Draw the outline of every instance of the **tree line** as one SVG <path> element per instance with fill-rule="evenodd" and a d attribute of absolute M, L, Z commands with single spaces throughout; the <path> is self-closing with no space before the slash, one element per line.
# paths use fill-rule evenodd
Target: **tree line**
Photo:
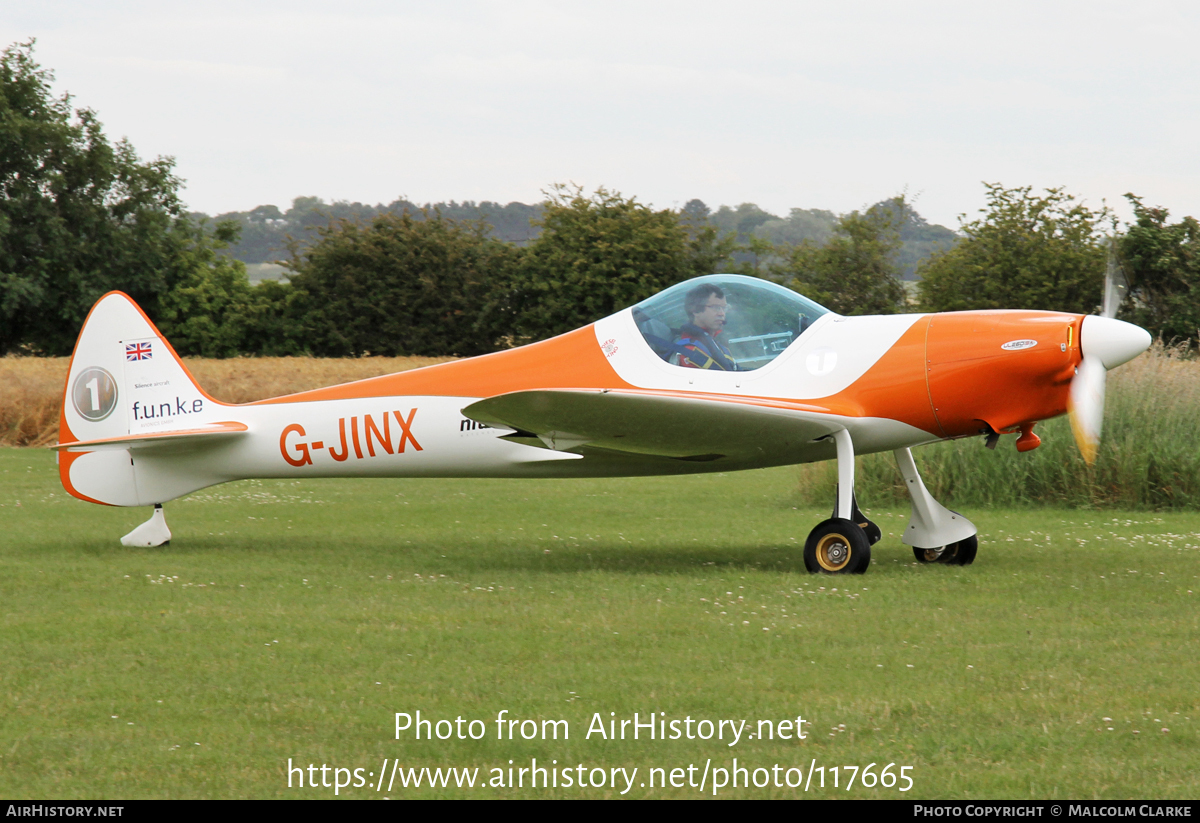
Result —
<path fill-rule="evenodd" d="M 239 234 L 227 247 L 227 255 L 248 264 L 275 263 L 298 248 L 305 248 L 316 239 L 318 230 L 336 221 L 368 222 L 383 214 L 411 214 L 420 219 L 427 213 L 460 222 L 484 222 L 489 237 L 524 247 L 541 231 L 537 224 L 542 212 L 540 204 L 457 201 L 419 204 L 402 197 L 390 203 L 373 205 L 356 202 L 336 201 L 331 203 L 314 196 L 295 197 L 289 209 L 281 209 L 274 205 L 261 205 L 249 211 L 221 213 L 213 217 L 200 212 L 190 212 L 189 217 L 195 222 L 212 226 L 227 222 L 237 224 Z"/>
<path fill-rule="evenodd" d="M 454 201 L 418 204 L 404 197 L 385 204 L 338 201 L 330 203 L 316 196 L 296 197 L 285 211 L 274 205 L 262 205 L 248 211 L 223 213 L 212 217 L 200 212 L 188 213 L 192 220 L 213 226 L 226 221 L 236 222 L 240 233 L 228 246 L 227 255 L 250 265 L 271 264 L 309 246 L 317 237 L 318 230 L 336 221 L 368 222 L 382 214 L 412 214 L 418 220 L 430 213 L 453 221 L 483 222 L 487 236 L 524 247 L 541 235 L 543 204 Z M 734 259 L 743 262 L 755 259 L 751 244 L 793 246 L 806 242 L 820 245 L 832 238 L 840 217 L 829 210 L 792 208 L 786 216 L 777 216 L 750 202 L 733 207 L 724 205 L 713 211 L 700 199 L 692 199 L 680 211 L 690 222 L 709 222 L 721 236 L 733 235 L 741 251 L 735 252 Z M 927 222 L 911 206 L 899 228 L 900 246 L 895 260 L 903 280 L 915 280 L 917 266 L 936 251 L 947 249 L 959 239 L 955 231 Z"/>
<path fill-rule="evenodd" d="M 136 299 L 182 354 L 224 357 L 248 354 L 309 354 L 323 356 L 479 354 L 552 336 L 596 320 L 690 277 L 722 271 L 773 279 L 845 315 L 1013 307 L 1090 313 L 1099 305 L 1108 244 L 1113 241 L 1131 286 L 1124 316 L 1169 339 L 1195 340 L 1200 326 L 1200 226 L 1191 216 L 1172 224 L 1168 212 L 1131 195 L 1134 223 L 1118 227 L 1107 208 L 1093 209 L 1061 190 L 986 184 L 987 206 L 956 233 L 926 223 L 902 195 L 844 215 L 798 208 L 782 219 L 749 204 L 712 211 L 697 199 L 678 209 L 654 209 L 616 192 L 555 185 L 537 206 L 465 203 L 422 208 L 402 200 L 379 208 L 298 199 L 287 213 L 271 206 L 212 222 L 185 210 L 170 158 L 143 161 L 127 141 L 109 142 L 95 113 L 51 92 L 52 75 L 33 60 L 32 42 L 9 46 L 0 56 L 0 351 L 67 355 L 91 305 L 104 292 L 118 288 Z M 276 240 L 281 225 L 309 229 L 288 245 L 285 279 L 252 285 L 234 247 L 246 258 Z M 904 287 L 909 272 L 918 278 L 914 289 Z"/>

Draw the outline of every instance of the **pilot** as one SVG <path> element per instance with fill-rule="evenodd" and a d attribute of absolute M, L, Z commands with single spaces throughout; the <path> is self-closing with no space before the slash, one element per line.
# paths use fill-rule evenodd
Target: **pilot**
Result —
<path fill-rule="evenodd" d="M 684 306 L 690 321 L 680 328 L 674 343 L 680 365 L 691 368 L 714 369 L 733 371 L 738 369 L 730 351 L 717 340 L 726 323 L 727 302 L 723 290 L 718 286 L 710 283 L 697 286 L 686 294 Z"/>

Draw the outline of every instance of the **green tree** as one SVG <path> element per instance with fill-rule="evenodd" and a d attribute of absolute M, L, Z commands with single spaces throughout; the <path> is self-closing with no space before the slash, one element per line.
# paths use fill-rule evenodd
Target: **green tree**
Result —
<path fill-rule="evenodd" d="M 600 187 L 590 198 L 579 187 L 554 186 L 543 206 L 540 235 L 525 250 L 509 296 L 517 340 L 534 340 L 569 331 L 638 302 L 671 285 L 694 276 L 711 273 L 725 264 L 733 247 L 733 238 L 719 239 L 715 228 L 701 215 L 653 209 Z"/>
<path fill-rule="evenodd" d="M 1135 221 L 1118 241 L 1118 249 L 1129 280 L 1130 298 L 1121 316 L 1141 325 L 1153 334 L 1164 338 L 1195 341 L 1200 330 L 1200 222 L 1190 216 L 1175 224 L 1168 224 L 1168 212 L 1165 208 L 1145 206 L 1140 198 L 1127 194 L 1135 213 Z"/>
<path fill-rule="evenodd" d="M 110 145 L 94 112 L 87 109 L 73 109 L 69 95 L 55 97 L 51 92 L 52 74 L 35 63 L 31 41 L 6 48 L 0 55 L 0 353 L 20 349 L 47 354 L 70 354 L 77 334 L 93 302 L 108 290 L 119 289 L 129 293 L 156 320 L 162 316 L 163 301 L 177 284 L 205 276 L 195 267 L 217 263 L 206 251 L 212 243 L 184 214 L 170 157 L 143 163 L 127 140 Z"/>
<path fill-rule="evenodd" d="M 787 217 L 768 220 L 757 227 L 754 231 L 754 235 L 776 244 L 798 245 L 806 241 L 819 245 L 828 241 L 832 236 L 839 220 L 838 216 L 828 210 L 792 208 Z"/>
<path fill-rule="evenodd" d="M 318 242 L 292 257 L 290 287 L 273 287 L 275 306 L 256 306 L 262 320 L 279 328 L 278 313 L 295 325 L 289 340 L 259 340 L 259 346 L 268 351 L 298 347 L 320 356 L 481 354 L 495 349 L 505 321 L 496 306 L 495 290 L 505 283 L 518 251 L 514 246 L 486 238 L 486 226 L 479 222 L 461 223 L 444 219 L 438 214 L 417 215 L 382 213 L 366 224 L 344 220 L 320 229 Z"/>
<path fill-rule="evenodd" d="M 806 241 L 789 249 L 776 247 L 782 261 L 772 266 L 771 274 L 793 289 L 841 314 L 856 315 L 896 313 L 904 308 L 905 293 L 896 264 L 897 253 L 901 243 L 898 228 L 901 219 L 894 213 L 895 203 L 903 204 L 902 198 L 875 206 L 863 213 L 855 211 L 839 218 L 831 236 L 822 246 Z"/>
<path fill-rule="evenodd" d="M 986 182 L 988 204 L 979 220 L 962 223 L 961 232 L 966 236 L 953 247 L 928 259 L 920 268 L 920 305 L 927 311 L 945 311 L 1002 308 L 1019 308 L 1091 313 L 1100 303 L 1105 263 L 1103 224 L 1110 218 L 1107 208 L 1092 210 L 1058 188 L 1047 189 L 1043 195 L 1035 195 L 1031 187 L 1006 188 Z"/>
<path fill-rule="evenodd" d="M 298 291 L 288 280 L 263 279 L 251 287 L 247 304 L 236 318 L 243 326 L 242 353 L 266 356 L 287 356 L 311 353 L 313 348 L 307 345 L 302 325 L 307 295 Z"/>
<path fill-rule="evenodd" d="M 902 280 L 912 281 L 916 280 L 916 271 L 922 262 L 937 252 L 948 250 L 960 240 L 955 232 L 943 226 L 931 224 L 920 215 L 903 194 L 875 204 L 872 208 L 890 210 L 894 216 L 893 226 L 898 230 L 901 244 L 895 261 Z"/>
<path fill-rule="evenodd" d="M 779 222 L 780 218 L 762 209 L 755 204 L 746 202 L 734 207 L 722 206 L 714 213 L 710 214 L 709 219 L 718 230 L 722 236 L 729 234 L 735 235 L 738 242 L 745 243 L 752 237 L 761 226 Z"/>
<path fill-rule="evenodd" d="M 159 302 L 159 328 L 180 354 L 219 358 L 236 356 L 244 352 L 249 325 L 253 319 L 253 287 L 248 280 L 244 263 L 219 252 L 237 239 L 237 226 L 229 221 L 217 225 L 211 240 L 203 240 L 203 226 L 195 226 L 198 239 L 180 250 L 180 276 Z"/>

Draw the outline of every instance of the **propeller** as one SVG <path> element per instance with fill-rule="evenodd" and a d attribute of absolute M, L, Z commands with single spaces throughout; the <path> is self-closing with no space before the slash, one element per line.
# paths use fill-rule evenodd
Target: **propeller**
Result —
<path fill-rule="evenodd" d="M 1128 284 L 1117 262 L 1112 241 L 1110 242 L 1101 315 L 1084 317 L 1080 335 L 1080 346 L 1083 357 L 1070 386 L 1068 408 L 1071 425 L 1078 446 L 1086 462 L 1091 466 L 1095 462 L 1101 433 L 1107 372 L 1144 352 L 1151 343 L 1150 333 L 1138 326 L 1114 318 L 1128 288 Z"/>
<path fill-rule="evenodd" d="M 1068 404 L 1069 417 L 1075 440 L 1086 463 L 1093 465 L 1096 459 L 1102 424 L 1107 368 L 1096 358 L 1085 355 L 1071 383 Z M 1085 318 L 1085 323 L 1092 318 Z"/>
<path fill-rule="evenodd" d="M 1107 259 L 1101 311 L 1099 316 L 1107 318 L 1115 318 L 1118 310 L 1128 292 L 1128 283 L 1123 271 L 1117 260 L 1115 252 L 1115 238 L 1110 238 Z"/>

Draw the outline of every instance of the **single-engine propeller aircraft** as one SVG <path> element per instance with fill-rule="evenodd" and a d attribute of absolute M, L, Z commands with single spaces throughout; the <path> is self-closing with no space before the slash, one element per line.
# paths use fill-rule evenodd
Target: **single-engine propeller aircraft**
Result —
<path fill-rule="evenodd" d="M 59 471 L 65 490 L 83 500 L 117 506 L 155 506 L 152 518 L 121 539 L 128 546 L 159 546 L 170 539 L 161 504 L 208 486 L 244 478 L 379 477 L 585 477 L 720 472 L 836 459 L 838 480 L 832 516 L 811 530 L 803 556 L 810 572 L 863 573 L 881 531 L 859 511 L 854 494 L 854 455 L 892 450 L 911 496 L 912 514 L 902 539 L 921 561 L 971 564 L 977 552 L 976 527 L 932 498 L 919 477 L 910 449 L 934 441 L 980 435 L 993 447 L 1002 433 L 1018 433 L 1017 450 L 1037 448 L 1036 422 L 1070 411 L 1077 441 L 1087 460 L 1093 460 L 1100 433 L 1106 372 L 1143 352 L 1151 342 L 1146 330 L 1113 318 L 1115 302 L 1100 316 L 1034 311 L 987 311 L 842 317 L 780 285 L 747 276 L 717 274 L 689 280 L 581 329 L 520 348 L 243 405 L 228 405 L 206 394 L 153 324 L 131 299 L 118 291 L 102 296 L 86 319 L 72 358 L 61 413 Z"/>

